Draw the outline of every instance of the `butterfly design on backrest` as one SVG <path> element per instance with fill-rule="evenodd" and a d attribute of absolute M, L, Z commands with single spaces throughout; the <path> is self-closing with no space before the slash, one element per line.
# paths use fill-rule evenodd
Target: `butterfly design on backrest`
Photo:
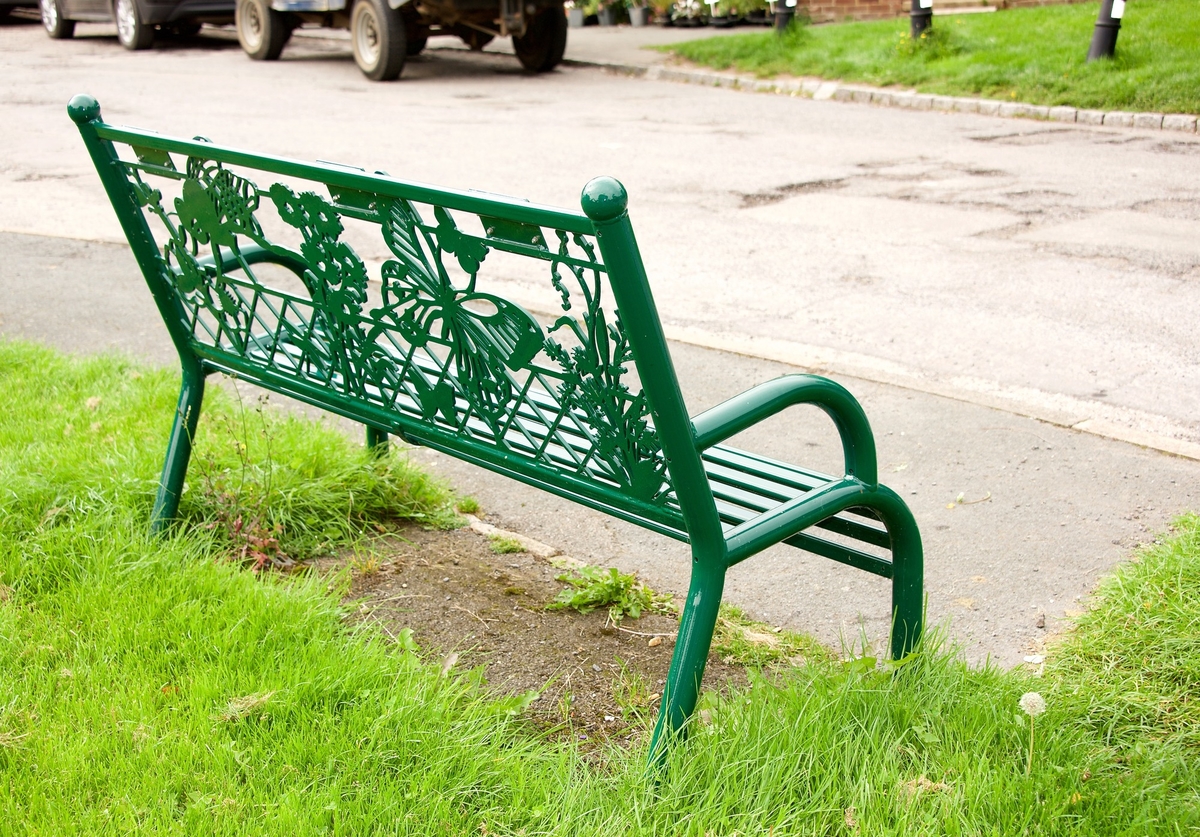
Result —
<path fill-rule="evenodd" d="M 446 209 L 434 207 L 436 227 L 428 230 L 415 208 L 407 200 L 388 200 L 381 213 L 383 237 L 395 258 L 382 266 L 382 305 L 370 313 L 376 324 L 367 337 L 374 342 L 384 330 L 396 329 L 410 345 L 435 353 L 440 346 L 444 366 L 425 375 L 411 376 L 425 418 L 438 417 L 459 427 L 466 418 L 457 414 L 456 397 L 464 398 L 473 414 L 487 422 L 497 443 L 503 444 L 504 430 L 521 384 L 510 374 L 526 368 L 545 345 L 545 336 L 539 324 L 519 306 L 503 298 L 476 290 L 477 275 L 489 249 L 484 242 L 461 232 Z M 465 287 L 456 287 L 442 262 L 442 253 L 452 254 L 468 277 Z"/>

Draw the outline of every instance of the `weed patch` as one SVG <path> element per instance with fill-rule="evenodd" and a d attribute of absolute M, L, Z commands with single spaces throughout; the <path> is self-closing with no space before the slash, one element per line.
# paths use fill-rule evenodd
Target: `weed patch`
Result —
<path fill-rule="evenodd" d="M 557 581 L 569 584 L 547 608 L 552 610 L 569 608 L 585 614 L 602 607 L 607 607 L 610 620 L 614 623 L 618 623 L 627 616 L 637 620 L 644 611 L 654 610 L 675 615 L 675 611 L 670 602 L 671 597 L 657 594 L 637 580 L 635 575 L 621 573 L 615 568 L 603 569 L 585 565 L 557 577 Z"/>
<path fill-rule="evenodd" d="M 525 546 L 517 539 L 513 537 L 499 534 L 489 535 L 490 547 L 495 554 L 509 554 L 520 553 L 526 551 Z"/>

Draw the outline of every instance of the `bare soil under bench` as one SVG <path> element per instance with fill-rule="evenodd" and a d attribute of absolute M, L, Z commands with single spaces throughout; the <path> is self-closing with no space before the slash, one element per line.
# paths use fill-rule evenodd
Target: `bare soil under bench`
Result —
<path fill-rule="evenodd" d="M 496 554 L 489 540 L 468 528 L 441 532 L 410 524 L 384 540 L 371 557 L 349 555 L 317 561 L 314 568 L 326 574 L 347 566 L 352 573 L 348 599 L 357 605 L 353 618 L 373 623 L 395 640 L 403 629 L 410 629 L 423 655 L 447 669 L 482 667 L 489 689 L 499 695 L 521 695 L 533 690 L 541 693 L 524 714 L 550 734 L 573 737 L 588 747 L 607 741 L 630 744 L 649 731 L 656 715 L 674 647 L 678 621 L 653 613 L 613 624 L 604 608 L 586 614 L 545 608 L 566 585 L 555 579 L 565 570 L 527 552 Z M 746 683 L 746 670 L 732 661 L 711 657 L 704 680 L 708 689 Z"/>

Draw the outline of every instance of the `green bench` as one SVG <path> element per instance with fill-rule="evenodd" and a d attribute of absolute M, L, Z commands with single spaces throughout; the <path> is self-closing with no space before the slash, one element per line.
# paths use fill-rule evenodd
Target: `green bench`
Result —
<path fill-rule="evenodd" d="M 304 163 L 103 123 L 96 100 L 80 94 L 68 105 L 181 359 L 182 385 L 151 525 L 159 531 L 176 515 L 207 376 L 218 371 L 364 424 L 370 446 L 386 445 L 389 434 L 435 449 L 691 545 L 693 573 L 651 751 L 659 759 L 695 708 L 728 568 L 780 542 L 892 579 L 892 658 L 907 656 L 921 636 L 923 611 L 921 538 L 910 511 L 896 494 L 878 483 L 875 445 L 865 413 L 843 386 L 814 375 L 788 375 L 763 384 L 691 418 L 686 410 L 630 222 L 625 189 L 613 178 L 595 178 L 582 191 L 582 214 L 487 194 L 440 189 L 336 164 Z M 831 476 L 722 445 L 722 441 L 791 405 L 815 404 L 833 419 L 844 447 L 844 475 Z M 348 240 L 384 256 L 381 263 L 362 258 Z M 548 296 L 542 321 L 531 315 L 538 293 Z M 499 286 L 516 292 L 524 305 L 496 293 Z"/>

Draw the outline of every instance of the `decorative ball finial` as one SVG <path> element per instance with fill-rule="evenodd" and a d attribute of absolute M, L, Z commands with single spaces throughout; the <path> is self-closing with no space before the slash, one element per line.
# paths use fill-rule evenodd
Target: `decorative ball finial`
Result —
<path fill-rule="evenodd" d="M 85 94 L 77 94 L 69 102 L 67 108 L 70 118 L 78 124 L 98 120 L 100 116 L 100 105 L 92 96 Z"/>
<path fill-rule="evenodd" d="M 592 179 L 584 188 L 581 197 L 581 205 L 586 215 L 594 221 L 610 221 L 622 215 L 627 210 L 628 195 L 622 184 L 612 177 L 603 176 Z"/>

